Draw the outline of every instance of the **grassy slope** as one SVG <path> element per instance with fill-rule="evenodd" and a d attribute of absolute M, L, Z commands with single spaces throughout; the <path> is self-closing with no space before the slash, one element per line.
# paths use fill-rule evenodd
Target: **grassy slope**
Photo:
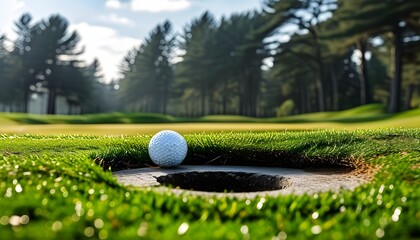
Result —
<path fill-rule="evenodd" d="M 420 146 L 420 129 L 401 130 L 376 130 L 349 132 L 337 131 L 290 132 L 273 133 L 195 134 L 186 136 L 189 146 L 188 163 L 202 163 L 220 155 L 219 161 L 238 165 L 238 158 L 244 164 L 271 165 L 291 162 L 292 167 L 298 165 L 300 159 L 310 166 L 321 161 L 324 166 L 345 159 L 360 159 L 371 164 L 383 166 L 372 183 L 357 188 L 354 192 L 326 193 L 311 195 L 243 200 L 189 196 L 176 196 L 169 192 L 159 193 L 151 189 L 134 189 L 121 186 L 112 178 L 112 174 L 93 163 L 95 159 L 108 166 L 121 166 L 118 161 L 132 162 L 136 160 L 138 165 L 150 164 L 147 155 L 147 145 L 150 135 L 142 135 L 134 137 L 96 137 L 66 136 L 54 137 L 2 135 L 0 140 L 0 230 L 2 238 L 72 239 L 92 236 L 101 239 L 130 239 L 143 235 L 151 239 L 171 239 L 179 234 L 179 226 L 189 226 L 185 234 L 185 239 L 199 239 L 212 238 L 235 239 L 241 238 L 266 239 L 287 234 L 288 239 L 304 239 L 315 236 L 324 239 L 370 239 L 383 236 L 390 239 L 420 237 L 420 231 Z"/>
<path fill-rule="evenodd" d="M 383 106 L 379 104 L 371 104 L 347 110 L 334 112 L 329 112 L 313 113 L 277 118 L 256 118 L 232 115 L 215 115 L 198 118 L 187 118 L 175 117 L 168 115 L 155 114 L 151 113 L 109 113 L 81 115 L 58 115 L 54 116 L 48 115 L 26 114 L 16 113 L 0 113 L 0 122 L 14 122 L 18 124 L 108 124 L 112 124 L 121 123 L 125 124 L 146 123 L 237 123 L 301 123 L 324 122 L 351 123 L 374 121 L 378 121 L 407 118 L 416 118 L 420 117 L 420 109 L 416 109 L 394 115 L 387 114 Z"/>
<path fill-rule="evenodd" d="M 184 133 L 234 131 L 275 131 L 286 130 L 335 129 L 367 129 L 389 127 L 401 127 L 416 128 L 420 127 L 420 108 L 393 115 L 385 113 L 385 109 L 381 105 L 373 104 L 338 112 L 313 113 L 281 118 L 254 118 L 239 116 L 208 116 L 200 118 L 178 118 L 166 115 L 138 113 L 116 113 L 73 116 L 57 116 L 14 114 L 0 114 L 0 133 L 17 134 L 23 134 L 27 133 L 34 134 L 56 135 L 63 134 L 106 135 L 126 135 L 151 134 L 164 129 L 172 129 Z"/>

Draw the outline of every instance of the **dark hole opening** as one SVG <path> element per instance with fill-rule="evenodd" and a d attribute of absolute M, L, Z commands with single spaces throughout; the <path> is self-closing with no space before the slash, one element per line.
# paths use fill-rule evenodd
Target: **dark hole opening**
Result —
<path fill-rule="evenodd" d="M 157 177 L 157 181 L 164 186 L 170 186 L 188 190 L 212 192 L 247 192 L 270 191 L 284 189 L 290 185 L 287 178 L 284 177 L 253 173 L 237 172 L 186 172 L 182 173 L 178 173 Z"/>

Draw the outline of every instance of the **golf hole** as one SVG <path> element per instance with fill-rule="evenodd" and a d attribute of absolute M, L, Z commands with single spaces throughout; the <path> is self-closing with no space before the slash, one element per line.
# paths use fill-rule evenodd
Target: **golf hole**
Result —
<path fill-rule="evenodd" d="M 290 183 L 287 178 L 280 176 L 267 175 L 258 173 L 211 171 L 207 172 L 199 172 L 193 171 L 189 172 L 175 173 L 157 177 L 155 178 L 161 185 L 184 189 L 187 190 L 211 192 L 250 192 L 271 191 L 284 189 L 290 185 Z"/>

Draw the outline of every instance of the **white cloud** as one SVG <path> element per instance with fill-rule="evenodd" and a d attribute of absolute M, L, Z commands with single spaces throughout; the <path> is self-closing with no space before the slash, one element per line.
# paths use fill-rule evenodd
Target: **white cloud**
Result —
<path fill-rule="evenodd" d="M 108 0 L 104 3 L 107 8 L 118 9 L 126 9 L 128 8 L 133 11 L 138 11 L 155 12 L 153 13 L 161 12 L 180 11 L 189 8 L 191 4 L 190 0 L 129 0 L 131 1 L 126 3 L 119 0 Z"/>
<path fill-rule="evenodd" d="M 16 10 L 14 11 L 24 8 L 26 4 L 25 3 L 23 0 L 12 0 L 12 6 L 13 10 Z"/>
<path fill-rule="evenodd" d="M 112 13 L 108 15 L 103 15 L 99 17 L 100 19 L 108 22 L 115 23 L 123 25 L 134 25 L 134 21 L 133 21 L 129 19 L 118 15 L 114 13 Z"/>
<path fill-rule="evenodd" d="M 106 7 L 108 8 L 119 9 L 123 7 L 123 3 L 118 0 L 107 0 L 105 4 Z"/>
<path fill-rule="evenodd" d="M 178 11 L 183 10 L 190 7 L 191 3 L 187 0 L 132 0 L 130 6 L 132 11 L 140 11 L 157 12 Z"/>
<path fill-rule="evenodd" d="M 140 45 L 141 41 L 133 38 L 119 35 L 115 29 L 101 26 L 97 26 L 82 22 L 82 23 L 71 25 L 70 28 L 77 31 L 81 37 L 81 45 L 85 46 L 85 52 L 81 57 L 90 63 L 94 58 L 98 58 L 101 64 L 102 70 L 105 75 L 106 81 L 109 81 L 120 76 L 118 67 L 122 59 L 127 53 L 131 49 Z"/>

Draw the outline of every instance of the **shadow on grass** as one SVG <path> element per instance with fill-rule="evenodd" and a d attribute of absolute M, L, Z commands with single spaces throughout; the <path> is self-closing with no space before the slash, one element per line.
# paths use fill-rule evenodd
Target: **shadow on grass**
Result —
<path fill-rule="evenodd" d="M 273 151 L 269 151 L 249 149 L 243 149 L 241 150 L 214 150 L 205 152 L 195 151 L 190 151 L 183 163 L 185 165 L 217 165 L 240 166 L 275 167 L 310 169 L 326 168 L 331 169 L 352 170 L 358 167 L 353 159 L 344 157 L 330 156 L 323 156 L 315 157 L 297 153 L 277 150 Z M 111 154 L 99 153 L 90 157 L 105 170 L 110 170 L 114 171 L 137 168 L 152 167 L 156 166 L 149 158 L 146 152 L 117 152 Z"/>

